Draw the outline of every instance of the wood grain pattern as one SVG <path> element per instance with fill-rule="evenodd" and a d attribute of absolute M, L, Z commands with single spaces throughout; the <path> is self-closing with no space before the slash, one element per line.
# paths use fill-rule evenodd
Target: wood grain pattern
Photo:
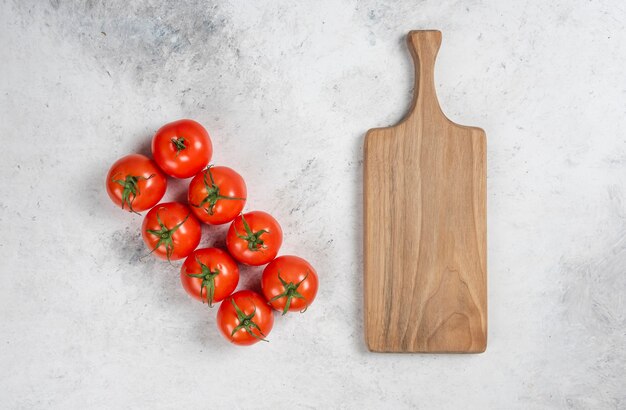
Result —
<path fill-rule="evenodd" d="M 441 39 L 440 31 L 411 31 L 407 39 L 415 64 L 415 93 L 412 107 L 402 122 L 393 127 L 370 130 L 366 135 L 364 151 L 364 281 L 366 342 L 370 350 L 380 352 L 482 352 L 486 349 L 487 329 L 486 217 L 486 139 L 483 129 L 458 125 L 446 118 L 439 106 L 434 85 L 434 66 Z"/>

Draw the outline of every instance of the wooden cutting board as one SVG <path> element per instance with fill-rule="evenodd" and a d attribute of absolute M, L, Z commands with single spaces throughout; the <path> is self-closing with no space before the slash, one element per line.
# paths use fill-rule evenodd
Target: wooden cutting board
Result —
<path fill-rule="evenodd" d="M 486 139 L 483 129 L 455 124 L 444 115 L 437 100 L 434 82 L 434 64 L 441 41 L 441 32 L 430 31 L 410 31 L 407 40 L 415 65 L 415 89 L 413 103 L 406 117 L 396 126 L 371 130 L 366 134 L 364 152 L 364 259 L 365 333 L 369 350 L 379 352 L 445 352 L 468 353 L 482 352 L 486 349 L 487 331 L 486 213 Z"/>

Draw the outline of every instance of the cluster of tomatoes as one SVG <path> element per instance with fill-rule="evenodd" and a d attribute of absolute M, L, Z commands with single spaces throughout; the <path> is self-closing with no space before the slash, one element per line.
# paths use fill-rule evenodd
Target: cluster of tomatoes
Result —
<path fill-rule="evenodd" d="M 165 125 L 157 131 L 152 141 L 153 159 L 137 154 L 125 156 L 113 164 L 106 178 L 107 192 L 115 204 L 133 213 L 149 210 L 142 223 L 142 235 L 150 253 L 169 261 L 186 258 L 181 268 L 180 276 L 183 287 L 190 296 L 211 306 L 221 301 L 217 314 L 217 325 L 224 337 L 236 344 L 249 345 L 265 339 L 273 327 L 274 316 L 272 308 L 285 314 L 290 311 L 304 311 L 312 302 L 318 290 L 318 277 L 313 267 L 305 260 L 296 256 L 277 256 L 283 237 L 281 226 L 270 214 L 260 211 L 242 213 L 246 200 L 247 190 L 243 178 L 229 167 L 208 165 L 213 151 L 209 133 L 198 123 L 191 120 L 180 120 Z M 231 223 L 226 238 L 227 251 L 216 248 L 197 249 L 201 238 L 201 223 L 212 225 Z M 262 295 L 250 290 L 235 291 L 239 281 L 238 262 L 246 265 L 259 266 L 267 264 L 263 272 L 261 282 Z M 176 178 L 193 178 L 189 185 L 187 203 L 175 202 L 159 203 L 167 188 L 167 175 Z"/>

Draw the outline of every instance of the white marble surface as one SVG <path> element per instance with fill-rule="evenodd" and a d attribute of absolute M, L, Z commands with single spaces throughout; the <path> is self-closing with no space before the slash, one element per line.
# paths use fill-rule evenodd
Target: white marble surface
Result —
<path fill-rule="evenodd" d="M 626 8 L 622 1 L 337 1 L 207 2 L 72 1 L 0 1 L 0 233 L 0 408 L 287 408 L 565 408 L 626 409 Z M 410 100 L 412 68 L 402 37 L 411 29 L 440 28 L 444 36 L 435 76 L 443 110 L 457 122 L 483 127 L 488 134 L 489 346 L 483 355 L 389 355 L 368 353 L 363 342 L 361 245 L 362 141 L 367 128 L 392 124 L 402 117 Z M 275 213 L 286 231 L 283 252 L 307 257 L 318 269 L 322 284 L 317 300 L 307 313 L 278 319 L 268 343 L 240 349 L 224 342 L 215 327 L 213 312 L 189 299 L 179 285 L 177 269 L 147 257 L 139 233 L 141 218 L 117 211 L 103 189 L 104 174 L 115 159 L 129 152 L 146 152 L 151 135 L 162 123 L 183 117 L 198 119 L 210 130 L 216 149 L 215 162 L 237 168 L 249 182 L 249 207 Z M 207 230 L 203 244 L 220 243 L 223 230 Z M 246 269 L 242 286 L 258 282 L 260 269 Z M 180 197 L 186 186 L 172 183 L 170 198 Z"/>

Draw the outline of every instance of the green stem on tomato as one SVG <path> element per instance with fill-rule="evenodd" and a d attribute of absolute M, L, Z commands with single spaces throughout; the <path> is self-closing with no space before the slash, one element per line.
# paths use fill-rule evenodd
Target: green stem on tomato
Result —
<path fill-rule="evenodd" d="M 175 137 L 171 138 L 171 141 L 174 145 L 177 151 L 175 155 L 177 157 L 181 151 L 187 148 L 186 145 L 186 139 L 183 137 Z"/>
<path fill-rule="evenodd" d="M 305 297 L 298 292 L 298 288 L 307 278 L 310 272 L 307 272 L 305 276 L 302 280 L 295 284 L 292 282 L 287 283 L 281 276 L 278 270 L 278 277 L 280 281 L 283 286 L 284 290 L 281 294 L 275 296 L 269 300 L 270 303 L 284 297 L 288 298 L 282 313 L 284 316 L 289 310 L 293 297 L 305 300 L 307 302 L 307 306 L 300 312 L 303 313 L 308 307 L 308 303 Z"/>
<path fill-rule="evenodd" d="M 232 297 L 230 300 L 235 309 L 239 323 L 233 330 L 231 333 L 232 338 L 236 332 L 241 329 L 245 329 L 248 334 L 262 341 L 269 342 L 265 338 L 266 336 L 261 330 L 259 326 L 252 320 L 256 313 L 256 306 L 251 314 L 245 315 L 241 309 L 240 309 Z M 253 332 L 253 329 L 257 329 L 262 337 L 260 337 Z"/>
<path fill-rule="evenodd" d="M 210 215 L 214 215 L 214 208 L 219 200 L 223 199 L 228 200 L 246 200 L 246 198 L 234 197 L 227 196 L 221 195 L 218 184 L 217 186 L 212 175 L 211 170 L 212 165 L 209 165 L 205 171 L 203 177 L 203 181 L 207 194 L 202 201 L 198 204 L 190 204 L 197 208 L 202 208 Z M 210 179 L 210 183 L 207 179 L 207 173 Z M 207 208 L 204 206 L 208 204 Z"/>
<path fill-rule="evenodd" d="M 150 253 L 156 251 L 160 246 L 165 245 L 167 260 L 171 263 L 170 259 L 174 249 L 173 238 L 173 234 L 185 223 L 188 218 L 190 214 L 187 214 L 183 220 L 170 229 L 161 221 L 158 209 L 156 215 L 160 230 L 147 230 L 145 231 L 159 238 L 157 243 Z"/>
<path fill-rule="evenodd" d="M 186 274 L 190 277 L 197 278 L 202 280 L 201 284 L 200 297 L 202 300 L 202 295 L 204 290 L 206 289 L 208 306 L 211 307 L 213 306 L 215 287 L 215 277 L 221 273 L 216 267 L 215 271 L 211 271 L 209 267 L 202 263 L 196 256 L 196 262 L 200 265 L 201 269 L 201 273 L 197 274 Z"/>
<path fill-rule="evenodd" d="M 111 181 L 120 185 L 123 187 L 121 202 L 122 201 L 121 207 L 124 209 L 124 205 L 127 204 L 130 212 L 140 214 L 133 209 L 133 203 L 136 198 L 140 193 L 138 182 L 141 180 L 145 181 L 152 178 L 156 175 L 154 173 L 147 177 L 139 176 L 127 175 L 124 180 L 114 179 L 117 174 L 111 178 Z"/>
<path fill-rule="evenodd" d="M 259 251 L 268 247 L 264 244 L 264 240 L 260 238 L 264 233 L 269 233 L 269 231 L 264 229 L 254 232 L 253 232 L 245 219 L 243 213 L 241 216 L 245 231 L 247 235 L 241 235 L 233 225 L 234 230 L 237 237 L 244 240 L 248 242 L 248 249 L 252 251 Z"/>

